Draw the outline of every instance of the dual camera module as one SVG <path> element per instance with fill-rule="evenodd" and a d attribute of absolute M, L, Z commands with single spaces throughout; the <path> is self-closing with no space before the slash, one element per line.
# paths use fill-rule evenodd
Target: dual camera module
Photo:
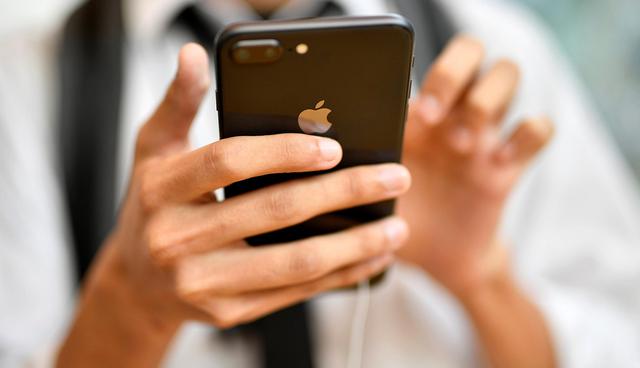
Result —
<path fill-rule="evenodd" d="M 272 39 L 261 39 L 257 40 L 245 40 L 237 42 L 233 47 L 231 51 L 232 58 L 236 63 L 243 64 L 255 64 L 272 63 L 280 59 L 285 50 L 278 40 Z M 308 44 L 303 43 L 299 43 L 292 49 L 286 49 L 289 51 L 295 51 L 297 54 L 302 55 L 306 54 L 309 50 Z"/>

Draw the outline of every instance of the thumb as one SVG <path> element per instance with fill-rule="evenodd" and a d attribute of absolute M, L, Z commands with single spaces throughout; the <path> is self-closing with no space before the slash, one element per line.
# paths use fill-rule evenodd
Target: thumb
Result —
<path fill-rule="evenodd" d="M 181 47 L 178 59 L 178 70 L 161 103 L 148 121 L 144 124 L 139 133 L 136 151 L 136 160 L 153 155 L 160 154 L 176 149 L 181 149 L 186 147 L 189 129 L 203 99 L 210 85 L 210 81 L 207 52 L 199 45 L 191 43 Z"/>

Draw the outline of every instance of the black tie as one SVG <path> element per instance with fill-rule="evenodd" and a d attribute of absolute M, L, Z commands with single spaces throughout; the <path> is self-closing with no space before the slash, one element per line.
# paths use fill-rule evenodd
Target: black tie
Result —
<path fill-rule="evenodd" d="M 60 117 L 58 129 L 62 170 L 76 261 L 78 280 L 82 279 L 104 239 L 114 225 L 116 156 L 123 71 L 124 35 L 120 1 L 101 1 L 93 0 L 87 2 L 72 15 L 65 25 L 62 45 L 59 51 L 60 69 Z"/>

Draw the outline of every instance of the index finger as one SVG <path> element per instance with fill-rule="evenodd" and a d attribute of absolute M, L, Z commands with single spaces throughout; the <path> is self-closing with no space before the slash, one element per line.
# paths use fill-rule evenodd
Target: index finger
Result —
<path fill-rule="evenodd" d="M 438 123 L 446 116 L 473 80 L 481 65 L 484 55 L 484 49 L 481 43 L 475 39 L 468 36 L 458 36 L 447 46 L 443 52 L 435 61 L 432 67 L 425 77 L 421 90 L 420 103 L 420 113 L 423 120 L 430 124 Z"/>
<path fill-rule="evenodd" d="M 333 167 L 340 161 L 342 153 L 339 143 L 331 139 L 301 134 L 280 134 L 267 136 L 241 136 L 224 139 L 188 153 L 166 159 L 149 168 L 143 180 L 143 193 L 151 207 L 155 203 L 190 201 L 216 189 L 221 188 L 238 181 L 267 174 L 324 170 Z"/>

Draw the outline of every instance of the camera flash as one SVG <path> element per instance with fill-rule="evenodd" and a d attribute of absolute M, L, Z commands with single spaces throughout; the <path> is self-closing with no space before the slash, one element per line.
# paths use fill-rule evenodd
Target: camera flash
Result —
<path fill-rule="evenodd" d="M 301 55 L 305 54 L 307 53 L 309 49 L 308 45 L 304 43 L 301 43 L 296 46 L 296 52 Z"/>

